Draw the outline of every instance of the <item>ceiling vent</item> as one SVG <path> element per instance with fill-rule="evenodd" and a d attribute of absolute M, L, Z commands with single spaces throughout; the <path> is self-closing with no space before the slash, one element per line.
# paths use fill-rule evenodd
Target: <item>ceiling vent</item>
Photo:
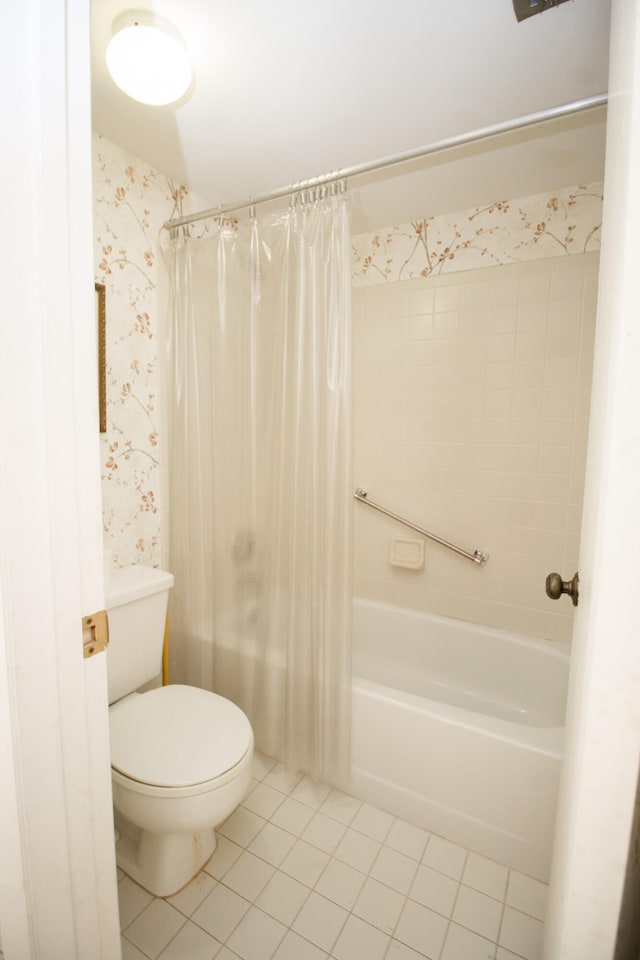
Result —
<path fill-rule="evenodd" d="M 513 5 L 516 17 L 519 22 L 534 15 L 545 11 L 562 3 L 567 2 L 567 0 L 513 0 Z"/>

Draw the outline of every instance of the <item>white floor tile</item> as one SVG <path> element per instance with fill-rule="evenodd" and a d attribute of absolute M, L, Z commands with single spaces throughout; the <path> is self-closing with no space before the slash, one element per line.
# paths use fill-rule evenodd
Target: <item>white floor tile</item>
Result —
<path fill-rule="evenodd" d="M 334 819 L 338 820 L 348 826 L 352 821 L 361 805 L 361 801 L 333 788 L 321 806 L 321 811 Z"/>
<path fill-rule="evenodd" d="M 363 835 L 352 829 L 348 829 L 335 851 L 334 856 L 338 859 L 365 873 L 369 872 L 381 848 L 381 843 Z"/>
<path fill-rule="evenodd" d="M 222 879 L 225 873 L 230 867 L 241 855 L 244 848 L 238 844 L 230 840 L 225 836 L 218 834 L 216 849 L 204 868 L 206 872 L 216 879 Z"/>
<path fill-rule="evenodd" d="M 302 839 L 329 854 L 333 854 L 347 830 L 346 826 L 338 820 L 333 819 L 318 811 L 313 816 L 302 833 Z"/>
<path fill-rule="evenodd" d="M 405 903 L 405 897 L 399 893 L 371 878 L 368 878 L 353 908 L 353 913 L 357 916 L 388 934 L 392 934 Z"/>
<path fill-rule="evenodd" d="M 276 871 L 256 900 L 256 905 L 285 925 L 290 926 L 309 895 L 309 888 L 297 880 L 280 871 Z"/>
<path fill-rule="evenodd" d="M 230 868 L 224 876 L 224 884 L 246 899 L 253 903 L 275 871 L 275 868 L 246 850 L 240 857 Z"/>
<path fill-rule="evenodd" d="M 497 939 L 503 908 L 502 902 L 493 899 L 478 891 L 462 885 L 459 891 L 453 914 L 453 920 L 477 934 L 495 942 Z"/>
<path fill-rule="evenodd" d="M 496 944 L 452 922 L 449 927 L 441 960 L 495 960 Z"/>
<path fill-rule="evenodd" d="M 311 888 L 315 885 L 329 860 L 329 855 L 301 840 L 297 840 L 282 863 L 280 869 Z"/>
<path fill-rule="evenodd" d="M 548 889 L 548 885 L 514 871 L 510 872 L 506 898 L 506 903 L 510 906 L 541 921 L 545 920 Z"/>
<path fill-rule="evenodd" d="M 279 866 L 296 842 L 296 838 L 291 834 L 268 822 L 250 844 L 248 848 L 252 853 L 275 866 Z"/>
<path fill-rule="evenodd" d="M 399 920 L 394 935 L 396 939 L 429 958 L 439 957 L 443 946 L 448 923 L 445 918 L 423 906 L 408 899 Z"/>
<path fill-rule="evenodd" d="M 287 796 L 271 818 L 270 822 L 299 837 L 313 816 L 313 809 L 302 803 Z"/>
<path fill-rule="evenodd" d="M 275 812 L 285 799 L 284 794 L 265 783 L 259 782 L 244 800 L 242 805 L 247 809 L 268 821 Z"/>
<path fill-rule="evenodd" d="M 243 960 L 270 960 L 287 932 L 287 928 L 282 924 L 256 907 L 251 907 L 242 919 L 227 942 L 227 946 Z"/>
<path fill-rule="evenodd" d="M 544 926 L 542 922 L 521 913 L 508 906 L 505 909 L 498 941 L 500 945 L 505 947 L 526 960 L 539 960 L 541 953 Z"/>
<path fill-rule="evenodd" d="M 218 834 L 227 838 L 242 847 L 247 847 L 264 826 L 266 821 L 262 818 L 240 805 L 234 812 L 218 829 Z"/>
<path fill-rule="evenodd" d="M 471 887 L 499 900 L 504 900 L 508 876 L 508 868 L 500 864 L 471 852 L 466 862 L 462 878 L 464 884 Z"/>
<path fill-rule="evenodd" d="M 330 951 L 337 939 L 348 916 L 347 911 L 313 891 L 294 922 L 292 929 L 303 937 L 322 949 Z"/>
<path fill-rule="evenodd" d="M 426 830 L 400 819 L 396 819 L 393 824 L 385 840 L 385 844 L 399 852 L 416 860 L 421 861 L 430 835 Z"/>
<path fill-rule="evenodd" d="M 162 952 L 157 960 L 212 960 L 219 952 L 222 945 L 203 930 L 191 921 L 187 921 L 174 938 Z"/>
<path fill-rule="evenodd" d="M 221 942 L 225 942 L 252 904 L 221 883 L 219 883 L 193 914 L 192 920 Z"/>
<path fill-rule="evenodd" d="M 126 935 L 129 940 L 150 958 L 156 958 L 160 953 L 175 936 L 179 930 L 186 922 L 184 915 L 162 899 L 154 899 L 136 919 L 127 928 Z"/>
<path fill-rule="evenodd" d="M 148 957 L 143 953 L 122 934 L 121 939 L 122 960 L 148 960 Z M 5 954 L 0 954 L 3 958 Z"/>
<path fill-rule="evenodd" d="M 425 853 L 422 859 L 425 864 L 455 879 L 459 880 L 462 876 L 466 858 L 468 853 L 464 848 L 438 836 L 432 835 L 427 844 Z"/>
<path fill-rule="evenodd" d="M 230 950 L 224 945 L 216 956 L 214 960 L 239 960 L 238 955 Z M 187 960 L 187 958 L 184 959 Z"/>
<path fill-rule="evenodd" d="M 273 960 L 325 960 L 328 956 L 326 952 L 290 930 L 287 934 L 274 955 Z"/>
<path fill-rule="evenodd" d="M 345 863 L 331 858 L 315 887 L 316 891 L 346 909 L 351 910 L 366 880 L 366 875 Z"/>
<path fill-rule="evenodd" d="M 120 917 L 120 928 L 123 932 L 129 925 L 154 899 L 153 895 L 144 889 L 129 877 L 125 876 L 118 885 L 118 894 Z"/>
<path fill-rule="evenodd" d="M 286 771 L 282 763 L 276 763 L 264 779 L 264 782 L 286 794 L 292 790 L 302 778 L 302 773 L 293 773 Z"/>
<path fill-rule="evenodd" d="M 332 951 L 332 956 L 339 960 L 380 960 L 384 959 L 390 941 L 390 937 L 359 918 L 350 915 Z"/>
<path fill-rule="evenodd" d="M 331 791 L 331 788 L 327 785 L 313 780 L 309 777 L 303 777 L 293 789 L 290 795 L 295 799 L 315 809 L 319 808 Z"/>
<path fill-rule="evenodd" d="M 119 882 L 123 960 L 426 960 L 540 960 L 547 886 L 351 796 L 299 774 L 289 775 L 281 764 L 256 753 L 252 766 L 253 786 L 245 801 L 218 830 L 218 847 L 202 872 L 180 892 L 166 899 L 154 898 L 126 875 Z"/>
<path fill-rule="evenodd" d="M 406 895 L 410 888 L 418 868 L 417 861 L 387 846 L 383 845 L 370 871 L 371 876 L 397 891 Z"/>
<path fill-rule="evenodd" d="M 409 894 L 412 899 L 450 919 L 452 913 L 459 886 L 458 882 L 447 876 L 424 865 L 419 865 L 416 875 Z"/>
<path fill-rule="evenodd" d="M 389 946 L 385 959 L 386 960 L 424 960 L 424 954 L 418 953 L 413 950 L 405 944 L 395 939 L 392 939 Z"/>
<path fill-rule="evenodd" d="M 331 818 L 320 812 L 316 812 L 302 833 L 302 839 L 332 855 L 347 829 L 345 825 Z"/>
<path fill-rule="evenodd" d="M 258 780 L 262 780 L 276 765 L 277 761 L 255 750 L 252 759 L 251 773 L 252 777 Z"/>
<path fill-rule="evenodd" d="M 167 902 L 177 909 L 186 916 L 190 917 L 193 912 L 203 901 L 215 886 L 217 881 L 204 871 L 201 871 L 189 884 L 176 894 L 167 898 Z"/>
<path fill-rule="evenodd" d="M 350 824 L 352 828 L 376 840 L 383 842 L 390 831 L 395 818 L 390 814 L 368 804 L 363 803 Z"/>

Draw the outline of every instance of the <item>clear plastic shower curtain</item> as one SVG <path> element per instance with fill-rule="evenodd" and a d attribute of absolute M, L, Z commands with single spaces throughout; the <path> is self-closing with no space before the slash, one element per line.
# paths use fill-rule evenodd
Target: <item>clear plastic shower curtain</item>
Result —
<path fill-rule="evenodd" d="M 350 256 L 347 202 L 342 195 L 293 202 L 288 211 L 256 222 L 208 224 L 209 233 L 198 240 L 182 234 L 164 244 L 170 284 L 164 382 L 167 387 L 170 561 L 176 581 L 169 606 L 173 680 L 211 688 L 240 705 L 252 721 L 258 749 L 283 760 L 288 768 L 336 783 L 344 782 L 349 766 L 351 666 L 351 402 Z"/>

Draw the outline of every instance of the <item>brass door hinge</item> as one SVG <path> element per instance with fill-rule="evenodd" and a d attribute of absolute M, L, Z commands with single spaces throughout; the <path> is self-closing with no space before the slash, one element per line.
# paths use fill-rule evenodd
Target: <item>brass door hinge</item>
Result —
<path fill-rule="evenodd" d="M 88 658 L 106 649 L 109 641 L 109 632 L 107 611 L 103 610 L 88 616 L 83 617 L 82 623 L 83 631 L 83 648 L 84 658 Z"/>

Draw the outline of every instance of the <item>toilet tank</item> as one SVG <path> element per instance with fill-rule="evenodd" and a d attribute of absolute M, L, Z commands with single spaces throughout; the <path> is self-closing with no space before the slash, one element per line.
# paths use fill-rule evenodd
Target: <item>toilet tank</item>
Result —
<path fill-rule="evenodd" d="M 160 674 L 162 666 L 162 655 L 168 595 L 174 581 L 173 574 L 143 565 L 133 565 L 121 568 L 107 568 L 105 575 L 105 603 L 109 624 L 109 643 L 107 650 L 108 699 L 110 704 L 131 693 Z"/>

